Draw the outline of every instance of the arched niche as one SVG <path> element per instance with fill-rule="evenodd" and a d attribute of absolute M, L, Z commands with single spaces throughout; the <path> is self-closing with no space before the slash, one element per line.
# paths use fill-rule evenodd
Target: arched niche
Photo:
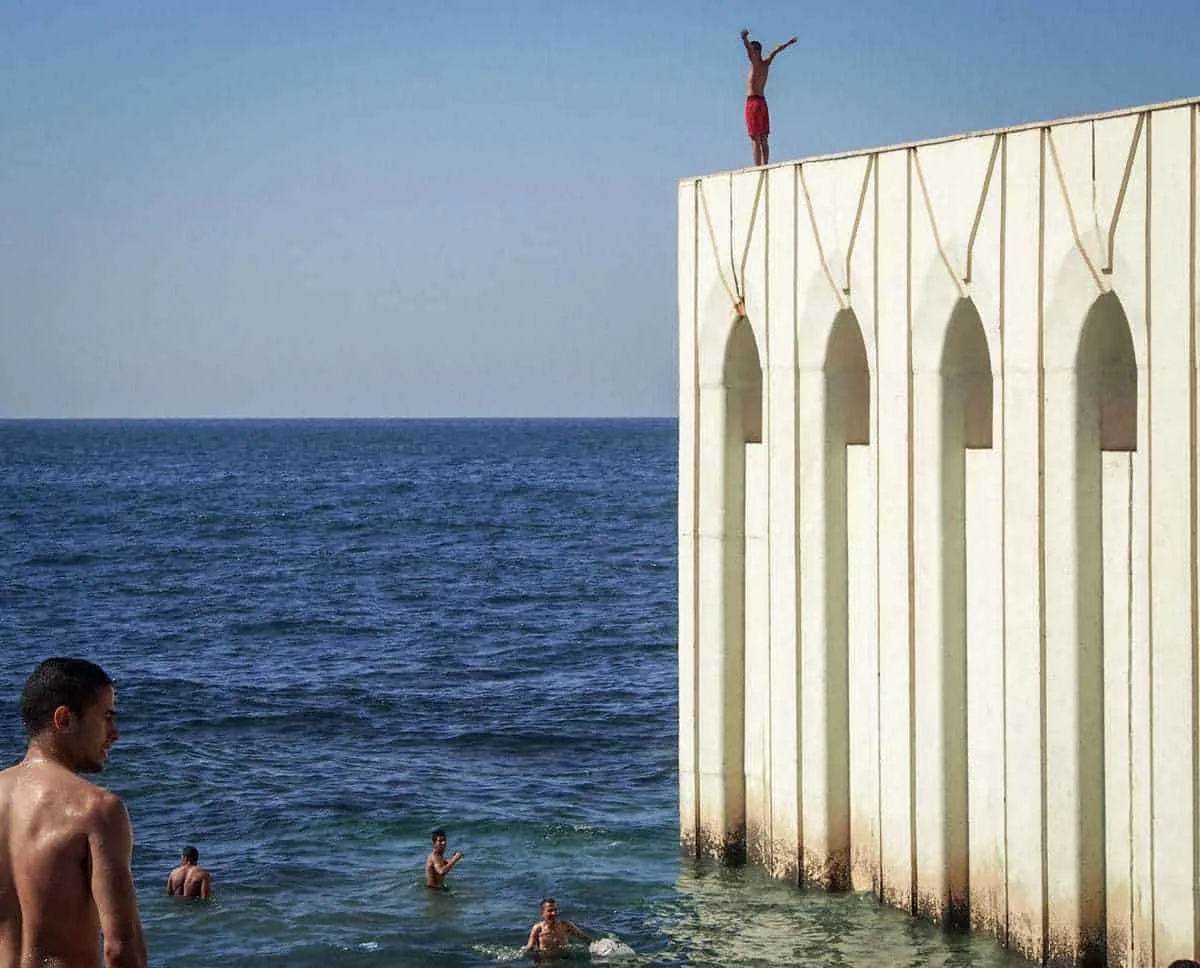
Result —
<path fill-rule="evenodd" d="M 759 448 L 764 437 L 763 376 L 760 354 L 752 325 L 743 315 L 710 330 L 710 355 L 701 367 L 709 367 L 700 389 L 698 490 L 699 494 L 699 582 L 703 592 L 698 602 L 696 703 L 699 782 L 699 851 L 726 864 L 742 864 L 746 857 L 746 675 L 747 465 L 750 447 Z"/>
<path fill-rule="evenodd" d="M 870 381 L 865 345 L 857 318 L 852 310 L 846 309 L 838 313 L 830 333 L 824 370 L 827 383 L 828 426 L 848 445 L 870 444 Z"/>
<path fill-rule="evenodd" d="M 993 381 L 987 340 L 979 313 L 971 299 L 962 298 L 954 304 L 944 335 L 938 365 L 940 443 L 934 453 L 937 502 L 927 510 L 938 515 L 935 540 L 931 546 L 938 592 L 926 601 L 937 602 L 936 624 L 919 648 L 938 652 L 923 659 L 922 668 L 932 675 L 938 722 L 918 731 L 935 739 L 936 755 L 922 751 L 918 756 L 929 756 L 930 793 L 940 799 L 937 824 L 921 833 L 941 840 L 931 855 L 940 859 L 935 888 L 921 903 L 950 927 L 968 927 L 972 918 L 970 777 L 970 696 L 969 654 L 984 642 L 972 642 L 972 631 L 988 627 L 995 616 L 973 616 L 970 611 L 987 597 L 968 594 L 972 587 L 989 580 L 999 581 L 1000 562 L 988 559 L 983 543 L 972 543 L 971 534 L 984 519 L 1000 520 L 996 508 L 981 506 L 999 495 L 998 465 L 988 468 L 975 487 L 968 487 L 968 478 L 982 469 L 969 466 L 968 451 L 990 449 L 993 444 Z"/>
<path fill-rule="evenodd" d="M 1100 296 L 1092 306 L 1086 317 L 1076 359 L 1076 367 L 1080 382 L 1079 413 L 1081 432 L 1097 432 L 1099 449 L 1105 451 L 1137 451 L 1137 365 L 1128 320 L 1117 296 L 1111 292 Z"/>
<path fill-rule="evenodd" d="M 743 823 L 738 836 L 730 837 L 723 860 L 729 864 L 748 862 L 770 868 L 773 846 L 771 809 L 770 704 L 762 700 L 771 693 L 770 637 L 770 570 L 767 539 L 768 511 L 767 459 L 764 438 L 762 369 L 753 327 L 748 318 L 739 315 L 730 331 L 722 374 L 723 391 L 727 400 L 725 433 L 728 441 L 723 472 L 729 489 L 725 499 L 727 548 L 723 581 L 733 607 L 727 629 L 727 647 L 736 651 L 727 661 L 731 678 L 740 668 L 742 693 L 737 702 L 740 729 L 731 727 L 727 733 L 731 780 L 740 784 Z M 734 745 L 741 751 L 740 769 L 733 769 Z"/>
<path fill-rule="evenodd" d="M 972 301 L 964 298 L 959 300 L 952 313 L 944 344 L 940 368 L 945 388 L 945 419 L 959 432 L 959 414 L 961 414 L 961 445 L 967 449 L 991 448 L 993 444 L 993 385 L 989 350 L 981 319 Z"/>
<path fill-rule="evenodd" d="M 727 341 L 722 373 L 722 384 L 727 395 L 729 428 L 742 443 L 761 443 L 763 438 L 762 393 L 762 366 L 753 330 L 746 316 L 739 316 L 735 321 Z"/>
<path fill-rule="evenodd" d="M 1127 517 L 1131 513 L 1127 482 L 1131 473 L 1129 460 L 1105 461 L 1102 452 L 1131 455 L 1137 450 L 1137 365 L 1129 322 L 1117 296 L 1110 292 L 1097 297 L 1085 316 L 1075 360 L 1074 554 L 1076 570 L 1072 599 L 1075 631 L 1075 682 L 1066 684 L 1075 694 L 1070 698 L 1077 712 L 1073 755 L 1079 784 L 1076 823 L 1080 842 L 1075 856 L 1080 947 L 1084 964 L 1102 964 L 1108 947 L 1106 804 L 1108 798 L 1105 741 L 1106 698 L 1105 693 L 1105 600 L 1121 584 L 1129 582 L 1129 550 L 1106 547 L 1104 520 L 1114 516 Z M 1114 642 L 1112 646 L 1127 649 L 1128 643 Z"/>
<path fill-rule="evenodd" d="M 850 724 L 851 669 L 850 611 L 852 598 L 851 574 L 874 574 L 874 550 L 850 546 L 850 515 L 873 519 L 873 509 L 851 507 L 851 474 L 867 472 L 863 461 L 850 462 L 848 447 L 870 444 L 870 380 L 865 346 L 857 317 L 850 308 L 837 312 L 828 336 L 822 368 L 824 388 L 824 442 L 819 458 L 822 481 L 821 506 L 809 509 L 823 524 L 821 595 L 824 627 L 803 660 L 808 677 L 817 676 L 822 685 L 805 696 L 806 704 L 824 704 L 819 713 L 810 708 L 807 715 L 820 717 L 808 734 L 823 737 L 824 748 L 808 762 L 823 764 L 822 777 L 805 780 L 823 785 L 823 816 L 806 816 L 806 877 L 826 889 L 843 890 L 851 887 L 852 869 L 851 733 Z"/>

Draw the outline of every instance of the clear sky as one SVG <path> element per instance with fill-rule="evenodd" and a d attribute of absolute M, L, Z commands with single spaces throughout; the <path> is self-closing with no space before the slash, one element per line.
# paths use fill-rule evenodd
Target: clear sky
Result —
<path fill-rule="evenodd" d="M 129 0 L 0 0 L 0 417 L 373 416 L 652 416 L 676 413 L 676 191 L 679 178 L 751 164 L 742 118 L 746 63 L 737 32 L 745 25 L 769 47 L 795 33 L 801 40 L 775 62 L 770 83 L 772 161 L 1198 95 L 1199 0 L 749 0 L 741 5 L 721 0 Z"/>

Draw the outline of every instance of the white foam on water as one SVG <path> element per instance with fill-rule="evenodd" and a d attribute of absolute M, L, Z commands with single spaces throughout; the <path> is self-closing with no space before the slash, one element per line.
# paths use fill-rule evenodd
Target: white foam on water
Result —
<path fill-rule="evenodd" d="M 476 945 L 471 949 L 502 964 L 517 964 L 524 963 L 523 952 L 523 947 Z"/>
<path fill-rule="evenodd" d="M 594 959 L 617 959 L 636 955 L 635 951 L 629 946 L 614 938 L 603 938 L 593 942 L 589 946 L 589 952 Z"/>

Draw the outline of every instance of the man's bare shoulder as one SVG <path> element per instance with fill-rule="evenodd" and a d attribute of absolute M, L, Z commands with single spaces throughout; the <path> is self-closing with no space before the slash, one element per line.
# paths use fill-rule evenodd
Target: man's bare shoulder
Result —
<path fill-rule="evenodd" d="M 104 788 L 94 784 L 88 783 L 89 790 L 80 791 L 80 811 L 89 829 L 102 834 L 114 830 L 122 830 L 131 831 L 131 823 L 127 809 L 123 801 L 119 796 Z"/>
<path fill-rule="evenodd" d="M 69 802 L 73 809 L 81 813 L 103 812 L 124 808 L 119 797 L 100 786 L 55 763 L 36 761 L 23 761 L 0 772 L 0 797 L 6 800 L 21 799 L 38 800 L 48 796 Z"/>

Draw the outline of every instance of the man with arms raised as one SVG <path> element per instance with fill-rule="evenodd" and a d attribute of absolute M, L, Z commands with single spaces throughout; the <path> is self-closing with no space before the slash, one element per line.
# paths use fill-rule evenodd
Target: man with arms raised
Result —
<path fill-rule="evenodd" d="M 767 164 L 769 159 L 768 137 L 770 130 L 769 115 L 765 94 L 765 89 L 770 68 L 775 57 L 782 51 L 797 42 L 797 38 L 793 37 L 776 47 L 764 57 L 762 53 L 762 44 L 758 41 L 749 39 L 749 31 L 743 28 L 741 36 L 750 64 L 747 83 L 747 95 L 745 114 L 748 135 L 753 144 L 754 165 L 759 166 Z"/>
<path fill-rule="evenodd" d="M 81 659 L 53 658 L 42 662 L 28 678 L 21 696 L 21 714 L 30 743 L 23 761 L 0 773 L 0 968 L 146 968 L 147 957 L 131 871 L 132 827 L 121 798 L 78 776 L 80 772 L 100 772 L 117 737 L 114 686 L 101 667 Z M 102 956 L 97 942 L 103 937 Z"/>

